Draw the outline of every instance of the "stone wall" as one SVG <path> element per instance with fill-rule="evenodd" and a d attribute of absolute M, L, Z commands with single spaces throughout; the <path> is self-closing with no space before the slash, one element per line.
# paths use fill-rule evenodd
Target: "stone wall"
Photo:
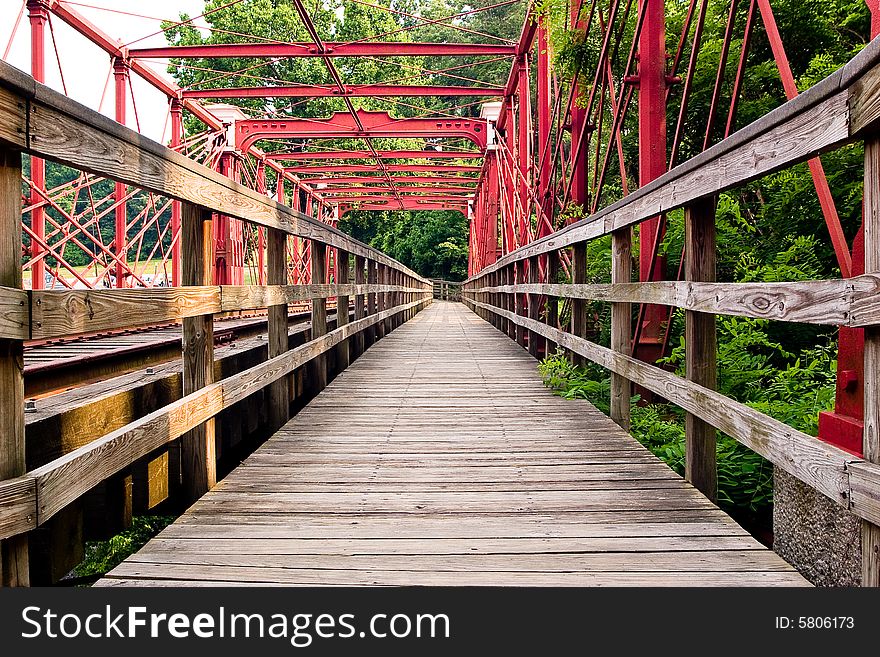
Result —
<path fill-rule="evenodd" d="M 776 467 L 774 473 L 774 550 L 816 586 L 856 586 L 860 584 L 861 566 L 860 521 L 847 511 L 807 485 Z"/>

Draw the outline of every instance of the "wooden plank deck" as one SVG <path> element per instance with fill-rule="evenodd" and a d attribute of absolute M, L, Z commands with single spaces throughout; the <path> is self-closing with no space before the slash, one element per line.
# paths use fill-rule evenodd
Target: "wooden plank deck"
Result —
<path fill-rule="evenodd" d="M 556 397 L 541 384 L 534 358 L 459 303 L 437 302 L 377 343 L 271 439 L 179 519 L 100 581 L 99 586 L 260 585 L 713 585 L 717 586 L 806 585 L 806 581 L 590 404 Z"/>

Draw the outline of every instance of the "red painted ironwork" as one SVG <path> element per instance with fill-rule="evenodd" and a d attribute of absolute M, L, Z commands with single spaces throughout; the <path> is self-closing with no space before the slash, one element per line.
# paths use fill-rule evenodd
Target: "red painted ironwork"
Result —
<path fill-rule="evenodd" d="M 483 149 L 486 144 L 486 131 L 484 123 L 474 119 L 463 118 L 458 120 L 414 118 L 393 118 L 386 112 L 359 109 L 353 114 L 338 111 L 327 119 L 250 119 L 236 122 L 237 142 L 243 150 L 262 139 L 366 137 L 377 138 L 464 138 Z"/>
<path fill-rule="evenodd" d="M 31 228 L 35 238 L 31 241 L 30 254 L 34 260 L 31 270 L 31 281 L 32 289 L 44 289 L 46 272 L 45 260 L 42 256 L 45 252 L 42 243 L 45 239 L 45 209 L 40 202 L 37 190 L 45 189 L 45 161 L 39 158 L 31 157 L 31 179 L 33 183 L 30 194 L 30 203 L 35 206 L 31 212 Z M 45 82 L 45 28 L 48 18 L 47 4 L 45 0 L 29 0 L 27 4 L 31 29 L 31 74 L 39 82 Z"/>
<path fill-rule="evenodd" d="M 639 185 L 644 186 L 663 174 L 667 170 L 666 148 L 666 94 L 667 86 L 666 71 L 665 14 L 664 0 L 640 0 L 645 9 L 644 23 L 639 40 L 638 78 L 639 142 Z M 659 230 L 661 217 L 655 217 L 640 224 L 639 281 L 662 280 L 665 276 L 665 259 L 655 255 L 654 243 L 662 239 L 663 233 Z M 663 307 L 650 305 L 645 308 L 640 329 L 640 339 L 634 346 L 633 353 L 641 359 L 653 362 L 660 356 L 662 324 L 666 321 L 666 313 Z"/>
<path fill-rule="evenodd" d="M 276 152 L 265 154 L 268 160 L 302 161 L 317 160 L 329 160 L 372 159 L 376 157 L 382 159 L 477 159 L 483 157 L 483 153 L 479 151 L 453 150 L 406 150 L 378 151 L 376 156 L 367 151 L 339 150 L 331 150 L 319 151 L 288 152 Z"/>
<path fill-rule="evenodd" d="M 395 56 L 420 57 L 451 56 L 483 56 L 516 55 L 516 46 L 501 44 L 469 43 L 438 43 L 361 41 L 352 43 L 326 42 L 323 52 L 312 43 L 253 43 L 170 46 L 154 48 L 134 48 L 129 50 L 130 57 L 137 58 L 183 59 L 188 58 L 238 58 L 261 57 L 271 58 L 316 57 L 372 57 Z"/>
<path fill-rule="evenodd" d="M 342 91 L 335 87 L 323 87 L 311 85 L 250 87 L 239 87 L 193 90 L 185 90 L 181 93 L 184 98 L 203 99 L 236 98 L 278 98 L 289 97 L 312 98 L 348 96 L 353 97 L 445 97 L 468 96 L 486 97 L 499 96 L 503 93 L 503 89 L 492 87 L 474 87 L 427 85 L 365 84 L 367 85 L 346 85 Z"/>

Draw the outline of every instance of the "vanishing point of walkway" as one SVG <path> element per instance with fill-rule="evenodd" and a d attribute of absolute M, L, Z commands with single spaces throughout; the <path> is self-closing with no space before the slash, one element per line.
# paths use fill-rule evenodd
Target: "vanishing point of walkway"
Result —
<path fill-rule="evenodd" d="M 772 585 L 806 585 L 805 580 L 590 404 L 558 398 L 543 387 L 532 357 L 461 304 L 437 302 L 372 347 L 289 423 L 179 519 L 109 574 L 99 585 Z"/>

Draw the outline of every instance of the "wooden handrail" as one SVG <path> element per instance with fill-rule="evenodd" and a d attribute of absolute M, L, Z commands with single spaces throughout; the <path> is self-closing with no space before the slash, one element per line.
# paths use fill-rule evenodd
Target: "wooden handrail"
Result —
<path fill-rule="evenodd" d="M 880 112 L 880 39 L 875 39 L 856 57 L 822 82 L 726 139 L 599 212 L 511 252 L 465 281 L 462 298 L 474 311 L 538 356 L 543 345 L 547 354 L 555 345 L 611 371 L 611 418 L 628 429 L 631 384 L 636 384 L 685 410 L 685 477 L 712 500 L 717 493 L 716 428 L 862 518 L 863 583 L 880 587 L 880 329 L 880 141 L 876 137 Z M 715 283 L 715 201 L 717 194 L 859 139 L 865 139 L 865 274 L 848 279 L 768 283 Z M 865 328 L 864 372 L 865 410 L 863 458 L 809 436 L 716 391 L 716 314 Z M 685 215 L 685 281 L 631 283 L 631 226 L 682 207 Z M 632 303 L 669 305 L 685 310 L 686 379 L 631 357 Z M 586 284 L 586 241 L 611 234 L 611 284 Z M 584 299 L 611 303 L 611 349 L 587 340 Z M 538 272 L 552 272 L 551 254 L 572 247 L 572 284 L 556 284 L 550 275 L 539 281 Z M 573 299 L 571 333 L 555 327 L 556 298 Z"/>
<path fill-rule="evenodd" d="M 358 332 L 425 303 L 420 300 L 397 306 L 341 326 L 309 342 L 220 381 L 203 387 L 170 404 L 23 475 L 18 478 L 0 481 L 0 539 L 40 526 L 66 506 L 96 485 L 132 463 L 188 432 L 259 389 L 267 386 L 329 351 Z"/>
<path fill-rule="evenodd" d="M 25 291 L 0 287 L 0 338 L 29 340 L 55 338 L 90 332 L 132 328 L 179 320 L 200 315 L 261 309 L 274 305 L 379 292 L 423 292 L 423 288 L 398 285 L 306 284 L 302 285 L 229 286 L 195 286 L 160 288 Z M 2 312 L 8 306 L 9 312 Z"/>
<path fill-rule="evenodd" d="M 790 322 L 840 326 L 861 327 L 880 323 L 880 276 L 867 274 L 844 279 L 800 281 L 788 283 L 714 283 L 691 281 L 663 281 L 640 283 L 596 284 L 562 284 L 528 283 L 512 285 L 489 286 L 461 290 L 465 294 L 493 293 L 510 294 L 534 294 L 595 301 L 666 305 L 699 312 Z"/>

